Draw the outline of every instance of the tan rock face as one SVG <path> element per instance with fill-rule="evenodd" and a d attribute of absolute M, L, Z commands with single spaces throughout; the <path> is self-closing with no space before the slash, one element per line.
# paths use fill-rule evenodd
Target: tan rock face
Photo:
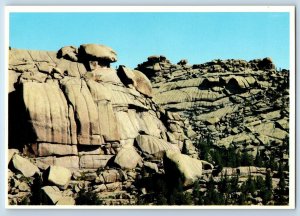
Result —
<path fill-rule="evenodd" d="M 201 142 L 209 138 L 216 150 L 221 146 L 227 148 L 234 145 L 237 151 L 239 151 L 245 148 L 249 154 L 255 156 L 258 148 L 263 149 L 267 155 L 273 155 L 279 145 L 285 143 L 288 135 L 289 110 L 285 108 L 289 107 L 289 70 L 276 71 L 276 68 L 271 58 L 257 59 L 249 61 L 234 59 L 222 60 L 218 59 L 206 63 L 193 65 L 177 64 L 172 64 L 166 60 L 162 60 L 157 56 L 148 58 L 148 60 L 138 65 L 137 69 L 145 74 L 151 80 L 153 89 L 153 100 L 160 105 L 167 111 L 171 113 L 179 113 L 183 118 L 188 118 L 193 130 L 195 133 L 188 132 L 188 136 L 194 143 Z M 168 137 L 170 142 L 174 143 L 174 139 L 178 134 L 168 132 Z M 170 130 L 177 131 L 175 127 L 170 128 Z"/>
<path fill-rule="evenodd" d="M 8 152 L 8 159 L 7 163 L 9 164 L 11 160 L 15 154 L 19 153 L 19 150 L 17 149 L 9 149 Z"/>
<path fill-rule="evenodd" d="M 36 166 L 27 159 L 20 156 L 16 154 L 15 154 L 12 159 L 12 161 L 14 168 L 21 172 L 25 177 L 30 177 L 37 173 L 39 173 L 39 170 L 37 166 Z"/>
<path fill-rule="evenodd" d="M 15 119 L 15 123 L 11 123 L 12 128 L 10 137 L 15 138 L 10 141 L 30 157 L 35 157 L 36 163 L 41 170 L 49 169 L 49 181 L 62 187 L 66 182 L 62 182 L 54 176 L 56 166 L 61 166 L 71 170 L 84 169 L 93 169 L 106 168 L 112 164 L 117 165 L 123 169 L 135 169 L 138 164 L 142 166 L 142 157 L 147 155 L 151 158 L 161 158 L 166 150 L 171 149 L 178 151 L 183 145 L 184 140 L 188 140 L 181 127 L 184 127 L 183 120 L 180 116 L 172 117 L 174 121 L 183 121 L 176 128 L 176 132 L 170 134 L 165 113 L 155 104 L 151 98 L 153 94 L 151 83 L 147 77 L 139 71 L 122 67 L 123 75 L 114 69 L 109 68 L 109 63 L 117 61 L 116 53 L 110 48 L 102 45 L 90 44 L 84 44 L 78 49 L 72 46 L 67 46 L 60 49 L 58 53 L 42 51 L 11 50 L 9 68 L 11 76 L 10 82 L 11 92 L 10 100 L 13 104 L 21 104 L 10 111 L 11 117 Z M 155 61 L 166 61 L 165 57 L 159 56 Z M 174 137 L 171 144 L 167 141 L 170 136 Z M 131 146 L 123 145 L 130 141 Z M 134 139 L 138 143 L 133 146 Z"/>
<path fill-rule="evenodd" d="M 79 47 L 79 55 L 86 57 L 84 58 L 89 58 L 97 60 L 104 60 L 110 62 L 116 62 L 117 60 L 117 55 L 115 51 L 111 48 L 107 46 L 103 45 L 95 44 L 84 44 Z"/>
<path fill-rule="evenodd" d="M 78 62 L 78 58 L 77 55 L 78 51 L 76 47 L 72 46 L 66 46 L 62 48 L 58 51 L 57 55 L 59 58 L 63 58 L 62 57 L 68 60 L 71 60 L 76 62 L 77 60 Z"/>
<path fill-rule="evenodd" d="M 202 162 L 199 160 L 190 157 L 179 152 L 171 151 L 170 150 L 166 152 L 164 159 L 164 164 L 166 173 L 168 176 L 172 176 L 172 178 L 181 178 L 183 185 L 183 186 L 187 186 L 192 185 L 195 181 L 201 177 L 202 173 Z M 178 179 L 174 179 L 175 182 Z"/>
<path fill-rule="evenodd" d="M 49 171 L 48 177 L 48 181 L 58 186 L 62 186 L 62 187 L 66 186 L 69 182 L 71 178 L 71 171 L 66 168 L 58 166 L 50 166 L 48 171 Z"/>
<path fill-rule="evenodd" d="M 118 73 L 122 76 L 126 77 L 126 82 L 133 85 L 137 91 L 149 97 L 152 97 L 152 86 L 150 81 L 147 77 L 146 75 L 137 70 L 129 70 L 131 69 L 124 67 L 126 66 L 120 66 L 118 70 Z"/>
<path fill-rule="evenodd" d="M 61 200 L 60 198 L 56 204 L 57 205 L 75 205 L 75 201 L 74 198 L 70 197 L 62 197 Z"/>
<path fill-rule="evenodd" d="M 137 145 L 142 151 L 146 153 L 154 156 L 160 158 L 162 158 L 166 151 L 171 150 L 176 152 L 180 152 L 179 148 L 175 145 L 169 143 L 164 140 L 156 138 L 156 137 L 144 135 L 140 135 L 136 138 L 137 144 Z"/>
<path fill-rule="evenodd" d="M 140 155 L 139 155 L 131 144 L 125 144 L 118 153 L 115 158 L 114 163 L 115 163 L 121 167 L 123 169 L 134 169 L 137 165 L 142 159 Z"/>
<path fill-rule="evenodd" d="M 60 191 L 58 187 L 54 186 L 45 186 L 41 188 L 42 194 L 42 200 L 43 204 L 48 204 L 52 205 L 57 203 L 63 196 L 61 191 Z"/>

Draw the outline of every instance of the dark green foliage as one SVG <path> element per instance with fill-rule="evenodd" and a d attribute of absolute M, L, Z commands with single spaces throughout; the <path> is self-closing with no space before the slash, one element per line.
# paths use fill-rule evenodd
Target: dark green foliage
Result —
<path fill-rule="evenodd" d="M 265 185 L 268 190 L 272 190 L 273 186 L 272 185 L 272 179 L 271 174 L 269 170 L 267 170 L 266 176 Z"/>
<path fill-rule="evenodd" d="M 246 203 L 246 195 L 243 193 L 241 193 L 237 200 L 237 204 L 241 205 L 245 205 Z"/>
<path fill-rule="evenodd" d="M 281 205 L 288 202 L 288 193 L 287 186 L 284 173 L 284 168 L 281 162 L 279 165 L 278 172 L 279 182 L 278 187 L 275 191 L 275 201 L 277 205 Z"/>
<path fill-rule="evenodd" d="M 30 200 L 30 198 L 29 197 L 24 197 L 21 201 L 21 202 L 17 204 L 19 205 L 31 205 Z"/>
<path fill-rule="evenodd" d="M 256 182 L 255 183 L 258 189 L 260 188 L 260 189 L 264 187 L 265 186 L 265 182 L 262 176 L 258 176 L 257 178 L 256 176 Z"/>
<path fill-rule="evenodd" d="M 158 196 L 156 202 L 157 205 L 168 205 L 168 201 L 166 197 L 164 196 Z"/>
<path fill-rule="evenodd" d="M 271 154 L 269 160 L 267 161 L 265 166 L 267 167 L 265 168 L 270 168 L 272 170 L 277 170 L 278 168 L 278 166 L 275 160 L 275 155 L 273 154 Z"/>
<path fill-rule="evenodd" d="M 211 159 L 214 163 L 214 164 L 218 165 L 222 167 L 237 167 L 241 165 L 241 156 L 239 152 L 236 152 L 235 148 L 234 146 L 230 146 L 228 149 L 222 148 L 217 148 L 213 149 L 210 151 Z"/>
<path fill-rule="evenodd" d="M 278 189 L 273 190 L 271 173 L 268 171 L 265 177 L 261 176 L 256 177 L 249 175 L 246 181 L 242 183 L 239 188 L 239 176 L 237 175 L 229 178 L 226 173 L 223 176 L 222 173 L 220 179 L 217 183 L 212 177 L 206 182 L 205 189 L 207 190 L 201 190 L 200 184 L 196 183 L 194 186 L 192 195 L 194 203 L 194 205 L 248 205 L 253 204 L 253 199 L 256 197 L 261 197 L 263 205 L 270 205 L 275 195 L 275 204 L 280 205 L 288 205 L 288 199 L 287 197 L 288 193 L 284 179 L 284 175 L 282 175 L 282 182 Z"/>
<path fill-rule="evenodd" d="M 266 205 L 267 205 L 270 200 L 272 199 L 272 195 L 273 191 L 272 190 L 273 188 L 272 183 L 272 179 L 270 171 L 268 170 L 266 174 L 265 181 L 265 183 L 260 190 L 260 195 L 263 201 L 263 204 Z"/>
<path fill-rule="evenodd" d="M 267 151 L 266 149 L 258 151 L 255 157 L 250 153 L 246 149 L 247 144 L 245 142 L 244 147 L 245 147 L 242 151 L 238 150 L 238 149 L 235 145 L 231 144 L 227 149 L 223 147 L 218 147 L 214 145 L 212 139 L 210 135 L 204 138 L 194 145 L 199 149 L 199 157 L 203 160 L 205 160 L 213 164 L 222 168 L 225 167 L 253 166 L 270 168 L 272 170 L 277 170 L 280 161 L 284 161 L 282 164 L 284 170 L 288 171 L 289 170 L 287 161 L 283 159 L 284 154 L 287 155 L 289 154 L 289 137 L 287 136 L 283 141 L 282 145 L 279 145 L 278 148 Z"/>
<path fill-rule="evenodd" d="M 96 193 L 82 189 L 83 190 L 80 190 L 76 199 L 75 198 L 76 204 L 77 205 L 101 205 L 102 203 L 101 199 L 98 197 Z"/>
<path fill-rule="evenodd" d="M 211 136 L 209 135 L 205 138 L 204 138 L 197 143 L 196 143 L 195 147 L 199 149 L 200 150 L 199 152 L 199 156 L 200 158 L 209 162 L 212 162 L 210 156 L 210 151 L 213 147 L 213 142 L 212 144 Z"/>
<path fill-rule="evenodd" d="M 31 190 L 32 196 L 30 197 L 30 201 L 31 205 L 41 205 L 43 204 L 43 200 L 41 190 L 42 186 L 43 188 L 43 183 L 42 176 L 35 174 L 33 182 L 31 186 Z"/>
<path fill-rule="evenodd" d="M 150 199 L 143 198 L 141 203 L 145 204 L 164 205 L 247 205 L 256 204 L 260 202 L 258 198 L 262 198 L 262 204 L 267 205 L 288 205 L 288 191 L 287 174 L 286 169 L 288 170 L 287 160 L 283 158 L 283 151 L 286 155 L 288 151 L 288 139 L 285 140 L 279 153 L 278 149 L 271 152 L 265 149 L 258 151 L 254 158 L 245 148 L 241 151 L 237 149 L 235 145 L 230 145 L 227 149 L 214 146 L 209 136 L 199 142 L 196 146 L 200 151 L 199 155 L 201 159 L 205 160 L 214 164 L 214 169 L 212 174 L 206 182 L 195 182 L 192 193 L 188 193 L 182 185 L 180 178 L 162 179 L 156 183 L 155 190 L 151 191 L 156 195 Z M 265 176 L 251 176 L 249 171 L 249 177 L 243 183 L 239 182 L 240 177 L 238 172 L 235 176 L 228 176 L 226 172 L 221 174 L 223 167 L 238 167 L 240 166 L 247 166 L 266 167 L 268 168 Z M 272 183 L 272 173 L 277 174 L 273 177 L 280 179 L 278 187 L 274 189 Z M 220 179 L 213 179 L 220 175 Z"/>
<path fill-rule="evenodd" d="M 255 166 L 259 167 L 263 167 L 263 159 L 261 155 L 261 152 L 259 151 L 258 150 L 254 161 Z"/>
<path fill-rule="evenodd" d="M 254 193 L 256 190 L 256 186 L 255 182 L 252 177 L 253 176 L 249 175 L 247 180 L 243 184 L 241 187 L 241 192 L 245 194 L 249 194 L 254 195 Z"/>
<path fill-rule="evenodd" d="M 147 205 L 151 204 L 160 205 L 192 205 L 193 203 L 192 195 L 188 192 L 184 191 L 184 189 L 181 178 L 175 178 L 171 180 L 169 178 L 168 180 L 160 176 L 160 178 L 155 178 L 152 176 L 153 177 L 148 180 L 152 181 L 151 186 L 151 188 L 148 187 L 149 193 L 153 195 L 149 196 L 141 195 L 138 199 L 138 205 Z M 140 183 L 142 187 L 147 186 Z"/>
<path fill-rule="evenodd" d="M 247 150 L 244 150 L 241 156 L 241 166 L 252 166 L 254 164 L 253 161 L 253 156 L 246 151 Z"/>
<path fill-rule="evenodd" d="M 226 171 L 224 176 L 222 173 L 221 178 L 221 179 L 218 185 L 218 188 L 219 192 L 223 193 L 227 193 L 231 192 L 231 185 L 229 181 L 229 179 L 227 175 L 227 173 Z"/>

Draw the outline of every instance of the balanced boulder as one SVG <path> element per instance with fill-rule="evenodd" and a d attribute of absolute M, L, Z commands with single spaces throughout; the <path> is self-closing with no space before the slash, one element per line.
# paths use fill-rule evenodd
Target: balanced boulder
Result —
<path fill-rule="evenodd" d="M 98 44 L 84 44 L 80 46 L 78 51 L 80 56 L 86 59 L 93 60 L 101 61 L 106 61 L 110 63 L 112 62 L 116 62 L 117 60 L 117 55 L 115 51 L 111 48 L 110 47 Z"/>
<path fill-rule="evenodd" d="M 123 78 L 123 80 L 127 81 L 127 84 L 132 84 L 138 92 L 139 92 L 149 97 L 152 97 L 152 86 L 150 81 L 145 74 L 137 70 L 132 70 L 121 65 L 118 70 L 118 75 Z"/>
<path fill-rule="evenodd" d="M 78 59 L 77 55 L 78 51 L 76 47 L 72 46 L 67 46 L 63 47 L 58 51 L 57 56 L 59 58 L 64 58 L 68 60 L 75 61 L 75 63 Z"/>

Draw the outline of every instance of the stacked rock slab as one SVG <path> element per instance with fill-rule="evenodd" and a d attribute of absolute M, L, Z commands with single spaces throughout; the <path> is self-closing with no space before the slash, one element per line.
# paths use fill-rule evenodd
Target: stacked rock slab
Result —
<path fill-rule="evenodd" d="M 138 66 L 137 69 L 143 72 L 151 80 L 153 88 L 153 100 L 162 106 L 165 110 L 174 114 L 178 114 L 182 117 L 187 118 L 192 126 L 190 133 L 194 135 L 189 137 L 196 143 L 210 137 L 216 147 L 223 147 L 227 148 L 233 146 L 241 151 L 245 150 L 255 156 L 257 151 L 264 150 L 271 156 L 272 150 L 277 148 L 285 142 L 289 132 L 288 124 L 289 120 L 289 71 L 285 70 L 278 71 L 270 58 L 256 59 L 251 61 L 228 59 L 230 60 L 215 60 L 203 64 L 189 65 L 186 60 L 179 61 L 177 64 L 173 64 L 163 56 L 150 56 L 148 60 Z M 284 152 L 284 158 L 288 158 L 288 153 Z M 171 130 L 176 129 L 172 124 Z"/>
<path fill-rule="evenodd" d="M 42 204 L 73 205 L 78 194 L 82 190 L 94 191 L 105 204 L 134 204 L 136 200 L 136 189 L 134 185 L 143 168 L 147 173 L 164 175 L 163 158 L 166 151 L 171 151 L 179 154 L 185 148 L 188 155 L 197 158 L 198 154 L 183 128 L 190 128 L 189 124 L 178 115 L 166 112 L 157 105 L 152 99 L 152 84 L 146 76 L 139 71 L 120 66 L 118 70 L 111 69 L 109 64 L 118 60 L 115 51 L 103 45 L 85 44 L 78 48 L 71 46 L 61 48 L 58 52 L 20 50 L 16 49 L 10 49 L 9 54 L 9 136 L 10 160 L 9 164 L 10 172 L 9 182 L 17 182 L 23 179 L 22 175 L 31 177 L 20 183 L 29 185 L 28 191 L 24 185 L 20 195 L 17 184 L 9 184 L 10 202 L 15 204 L 22 203 L 23 199 L 34 196 L 30 188 L 38 179 L 41 174 L 45 187 L 41 188 L 44 198 Z M 30 165 L 35 166 L 28 175 L 26 169 Z M 22 160 L 28 163 L 23 166 L 17 166 Z M 200 160 L 194 159 L 201 164 Z"/>
<path fill-rule="evenodd" d="M 74 47 L 64 47 L 58 53 L 43 51 L 31 51 L 12 49 L 10 53 L 9 75 L 10 79 L 10 102 L 23 105 L 12 108 L 11 119 L 15 115 L 22 115 L 21 121 L 23 122 L 20 127 L 11 122 L 12 134 L 21 129 L 17 140 L 12 139 L 10 145 L 16 145 L 13 141 L 18 141 L 19 147 L 24 149 L 24 153 L 34 156 L 37 160 L 50 165 L 60 165 L 72 169 L 95 169 L 103 167 L 121 150 L 124 144 L 134 146 L 134 140 L 138 137 L 146 137 L 162 143 L 161 150 L 173 148 L 173 144 L 167 142 L 167 129 L 161 119 L 161 113 L 151 98 L 151 84 L 147 77 L 140 72 L 125 68 L 133 74 L 134 85 L 130 87 L 118 76 L 117 71 L 109 67 L 109 63 L 116 61 L 116 53 L 110 48 L 103 45 L 85 44 L 78 49 Z"/>

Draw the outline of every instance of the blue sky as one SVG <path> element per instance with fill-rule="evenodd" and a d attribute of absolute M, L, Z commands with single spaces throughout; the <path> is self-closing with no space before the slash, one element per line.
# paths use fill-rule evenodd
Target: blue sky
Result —
<path fill-rule="evenodd" d="M 118 53 L 118 64 L 123 64 L 133 68 L 147 59 L 151 55 L 164 55 L 173 63 L 177 63 L 180 59 L 187 58 L 190 64 L 198 64 L 217 59 L 240 59 L 251 60 L 257 58 L 271 57 L 278 68 L 289 68 L 289 14 L 271 12 L 259 13 L 255 12 L 243 13 L 223 13 L 219 12 L 209 13 L 113 13 L 10 13 L 10 32 L 9 45 L 14 48 L 57 51 L 62 47 L 68 45 L 78 46 L 85 43 L 96 43 L 108 45 Z"/>

